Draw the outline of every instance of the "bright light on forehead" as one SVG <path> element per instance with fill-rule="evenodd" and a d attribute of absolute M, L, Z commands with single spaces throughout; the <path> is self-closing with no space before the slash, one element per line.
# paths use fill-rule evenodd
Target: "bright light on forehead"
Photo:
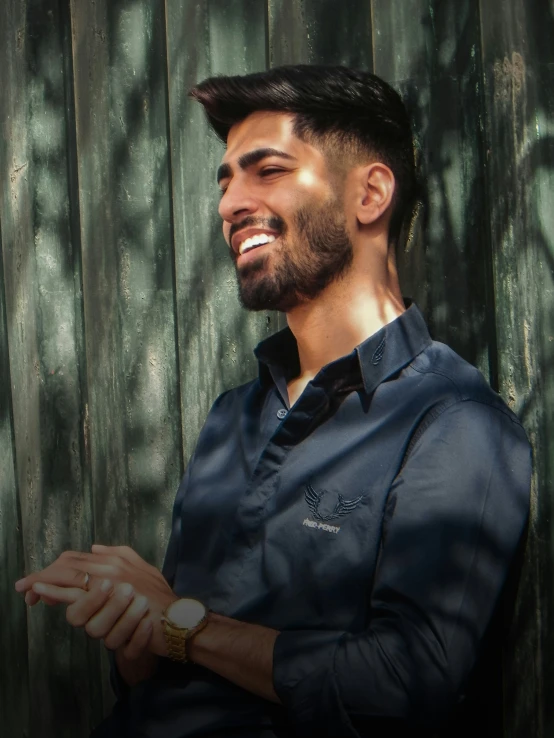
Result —
<path fill-rule="evenodd" d="M 310 186 L 314 185 L 316 180 L 315 176 L 312 171 L 307 170 L 303 170 L 298 173 L 298 180 L 302 185 Z"/>

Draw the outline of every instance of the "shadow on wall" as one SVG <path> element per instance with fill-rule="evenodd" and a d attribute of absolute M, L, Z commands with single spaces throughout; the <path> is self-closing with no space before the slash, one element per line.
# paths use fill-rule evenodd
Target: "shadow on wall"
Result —
<path fill-rule="evenodd" d="M 42 567 L 67 546 L 86 548 L 100 532 L 107 543 L 130 542 L 148 559 L 161 562 L 175 489 L 209 406 L 220 391 L 254 376 L 253 337 L 271 332 L 275 317 L 247 315 L 237 304 L 233 271 L 220 230 L 214 172 L 222 149 L 185 96 L 167 101 L 167 73 L 199 82 L 205 50 L 191 45 L 188 35 L 197 24 L 194 5 L 167 67 L 163 11 L 150 3 L 119 0 L 102 5 L 106 13 L 73 2 L 77 116 L 72 109 L 70 20 L 53 0 L 41 8 L 29 3 L 24 47 L 29 103 L 26 162 L 18 160 L 11 176 L 28 179 L 28 209 L 14 205 L 11 233 L 31 233 L 29 244 L 6 257 L 13 294 L 8 305 L 11 336 L 23 335 L 22 343 L 11 343 L 12 366 L 37 377 L 40 449 L 16 448 L 18 463 L 30 455 L 41 470 L 41 489 L 23 488 L 23 531 L 28 563 Z M 453 52 L 412 59 L 417 75 L 398 84 L 413 115 L 427 184 L 427 214 L 420 222 L 409 253 L 402 256 L 406 283 L 427 314 L 433 334 L 496 378 L 495 314 L 507 309 L 491 296 L 491 213 L 495 245 L 510 242 L 520 214 L 524 225 L 512 264 L 505 264 L 517 313 L 520 293 L 528 291 L 530 363 L 520 371 L 511 403 L 535 436 L 536 447 L 551 432 L 543 409 L 553 397 L 546 370 L 554 364 L 554 326 L 545 307 L 552 294 L 554 267 L 554 225 L 548 202 L 554 162 L 551 86 L 528 77 L 529 105 L 520 105 L 515 162 L 503 176 L 506 149 L 488 151 L 483 134 L 485 100 L 479 55 L 473 55 L 478 17 L 464 12 Z M 46 611 L 29 627 L 33 700 L 49 709 L 32 719 L 72 728 L 86 719 L 90 674 L 98 671 L 98 658 L 85 642 L 69 632 L 56 611 Z M 177 139 L 167 140 L 171 121 L 193 121 L 170 134 L 205 139 L 196 153 L 181 143 L 177 149 L 194 155 L 194 165 L 175 159 Z M 514 141 L 514 121 L 507 115 L 495 120 L 495 140 Z M 35 306 L 36 338 L 20 322 L 19 306 L 31 300 Z M 425 31 L 432 39 L 447 22 L 438 3 L 433 24 L 427 19 Z M 36 365 L 25 365 L 24 341 L 38 342 Z M 541 485 L 546 485 L 551 471 L 544 453 L 537 458 Z M 182 241 L 175 242 L 173 213 L 183 207 Z M 330 29 L 313 41 L 314 54 L 324 56 Z M 553 26 L 535 17 L 530 38 Z M 24 398 L 12 395 L 16 423 L 25 418 L 17 406 Z M 485 87 L 493 85 L 494 69 L 484 67 Z M 347 61 L 333 46 L 328 61 Z M 68 694 L 77 695 L 75 712 L 68 711 Z M 191 202 L 174 203 L 176 190 Z M 524 346 L 514 357 L 525 366 Z M 529 383 L 522 395 L 521 376 Z M 4 237 L 5 253 L 13 247 Z"/>

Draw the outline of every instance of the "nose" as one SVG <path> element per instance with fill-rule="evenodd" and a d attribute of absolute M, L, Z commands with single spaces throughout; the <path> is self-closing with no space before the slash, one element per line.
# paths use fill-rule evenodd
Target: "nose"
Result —
<path fill-rule="evenodd" d="M 258 208 L 258 203 L 252 193 L 250 188 L 237 177 L 234 177 L 227 187 L 220 201 L 218 210 L 221 217 L 224 221 L 231 224 L 243 218 L 247 215 L 255 213 Z"/>

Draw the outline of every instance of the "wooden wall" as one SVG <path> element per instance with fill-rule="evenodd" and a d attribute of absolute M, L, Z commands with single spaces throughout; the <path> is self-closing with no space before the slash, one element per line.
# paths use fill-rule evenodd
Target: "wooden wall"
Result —
<path fill-rule="evenodd" d="M 377 72 L 401 92 L 413 116 L 415 138 L 427 182 L 427 203 L 401 256 L 402 284 L 424 310 L 433 333 L 482 369 L 524 421 L 536 451 L 530 536 L 505 669 L 505 738 L 545 738 L 553 731 L 553 538 L 550 527 L 554 467 L 554 207 L 554 7 L 549 0 L 135 0 L 2 0 L 0 7 L 0 598 L 0 724 L 4 735 L 84 738 L 111 705 L 103 648 L 67 626 L 61 610 L 39 606 L 28 612 L 12 585 L 23 573 L 45 566 L 66 548 L 87 549 L 92 542 L 127 543 L 149 560 L 160 565 L 168 535 L 172 500 L 204 417 L 219 392 L 254 376 L 253 345 L 284 323 L 281 315 L 245 313 L 238 305 L 232 268 L 220 231 L 214 173 L 223 149 L 205 125 L 200 107 L 187 98 L 187 88 L 208 75 L 251 72 L 286 63 L 343 63 Z"/>

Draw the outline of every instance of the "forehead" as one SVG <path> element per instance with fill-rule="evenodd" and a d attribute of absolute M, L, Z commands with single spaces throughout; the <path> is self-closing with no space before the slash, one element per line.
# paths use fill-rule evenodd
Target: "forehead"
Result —
<path fill-rule="evenodd" d="M 292 114 L 263 111 L 259 111 L 250 115 L 242 121 L 236 124 L 230 129 L 227 139 L 227 150 L 221 162 L 230 164 L 242 154 L 253 149 L 271 148 L 278 149 L 296 157 L 316 151 L 313 147 L 301 140 L 293 134 L 294 117 Z"/>

